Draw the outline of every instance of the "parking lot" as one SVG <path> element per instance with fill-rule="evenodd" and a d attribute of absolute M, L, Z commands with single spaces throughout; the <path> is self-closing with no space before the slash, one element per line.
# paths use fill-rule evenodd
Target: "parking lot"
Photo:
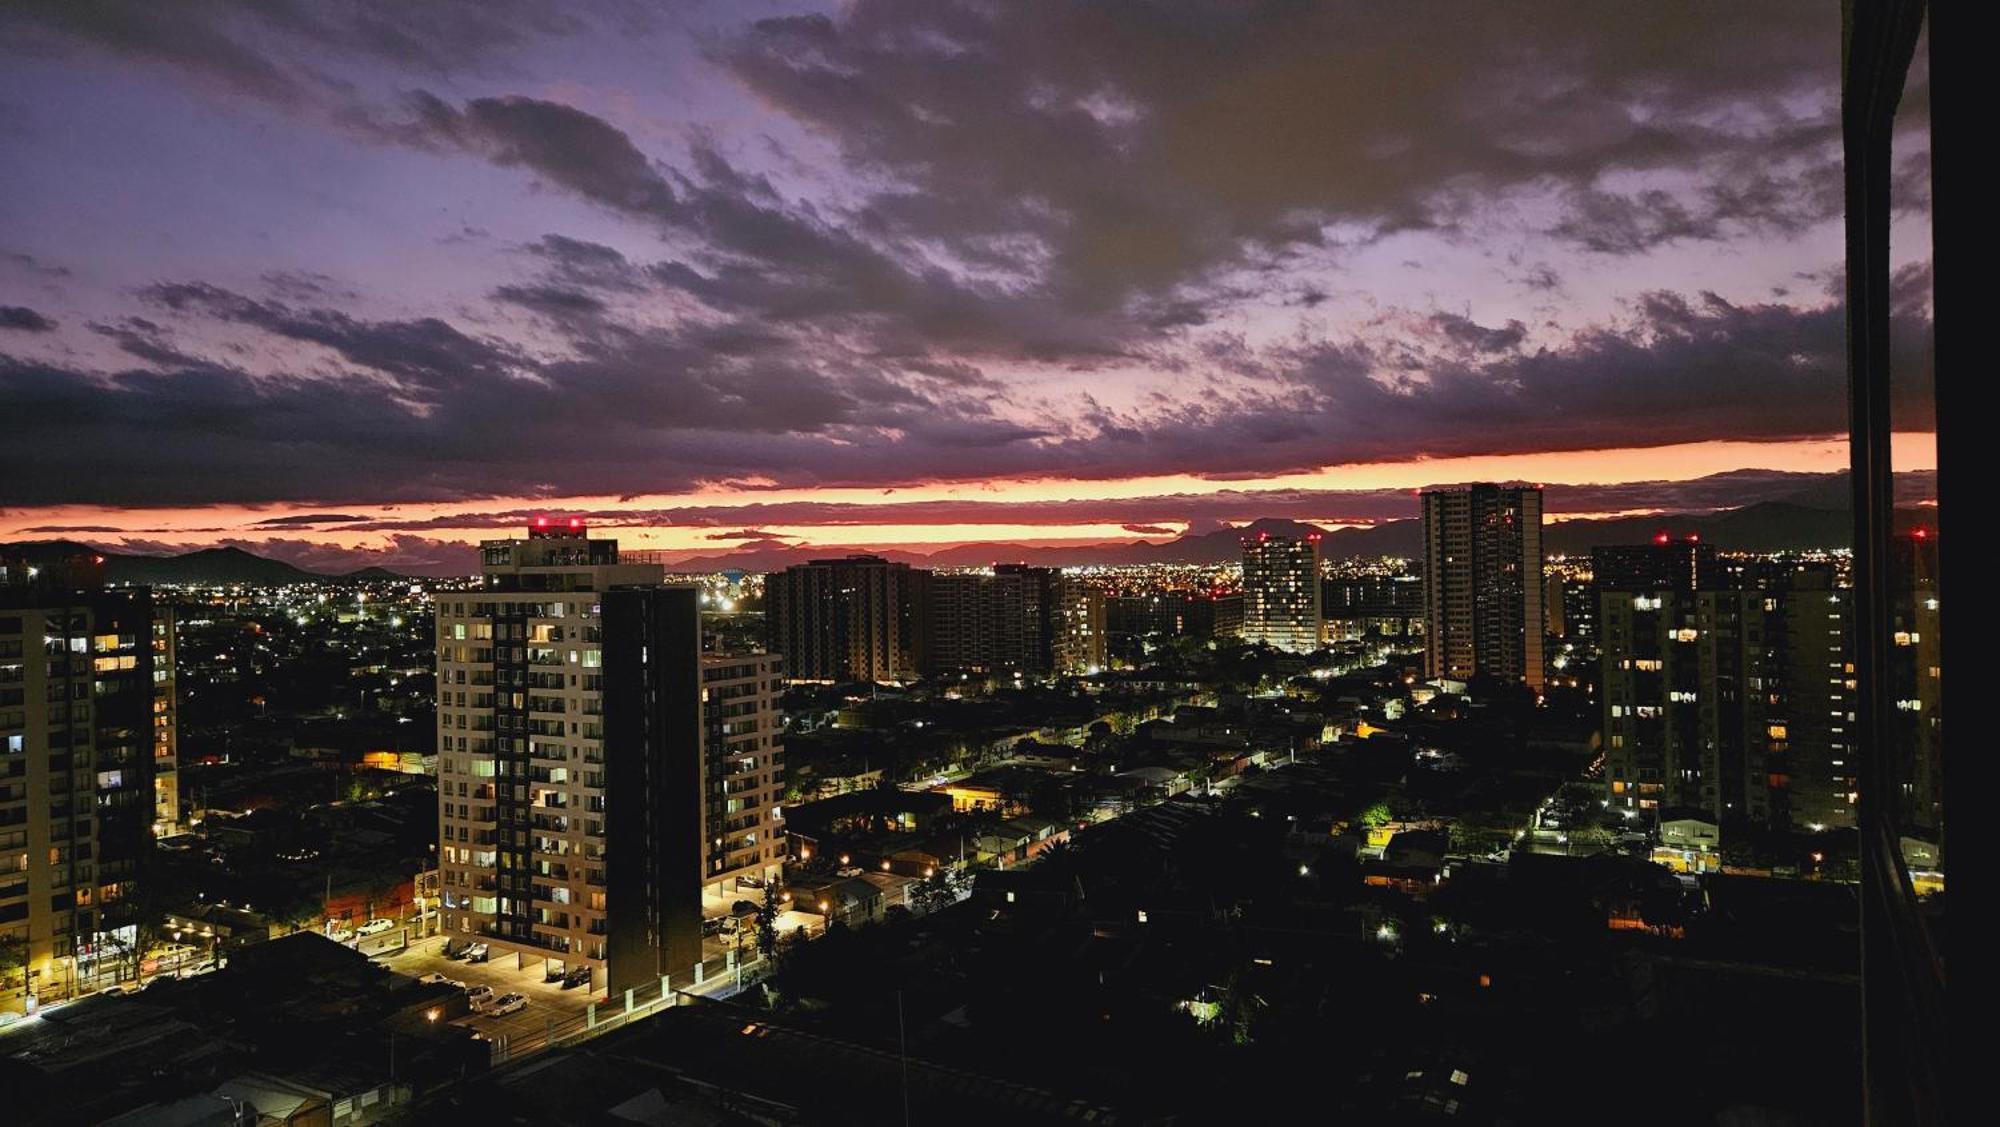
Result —
<path fill-rule="evenodd" d="M 489 962 L 470 964 L 442 956 L 444 937 L 429 937 L 395 954 L 381 956 L 377 961 L 390 969 L 416 978 L 434 972 L 469 985 L 489 985 L 497 996 L 517 992 L 529 1000 L 527 1008 L 501 1017 L 474 1013 L 455 1021 L 491 1039 L 544 1034 L 551 1026 L 582 1015 L 591 1001 L 602 999 L 604 987 L 601 977 L 590 987 L 561 988 L 561 984 L 545 982 L 542 961 L 532 960 L 518 969 L 515 955 L 497 951 Z"/>

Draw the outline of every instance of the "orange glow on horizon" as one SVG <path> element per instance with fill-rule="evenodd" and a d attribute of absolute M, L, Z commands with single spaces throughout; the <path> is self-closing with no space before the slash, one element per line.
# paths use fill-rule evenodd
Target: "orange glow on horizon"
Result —
<path fill-rule="evenodd" d="M 74 538 L 108 546 L 129 538 L 198 546 L 227 540 L 298 539 L 351 548 L 385 545 L 396 532 L 257 525 L 261 519 L 333 507 L 372 520 L 417 520 L 528 510 L 604 513 L 671 508 L 772 505 L 806 501 L 857 506 L 853 520 L 836 523 L 755 523 L 753 527 L 785 537 L 782 543 L 840 548 L 907 546 L 922 551 L 989 539 L 1032 546 L 1165 539 L 1161 533 L 1137 533 L 1097 517 L 1034 519 L 1028 507 L 1039 503 L 1241 494 L 1244 521 L 1256 516 L 1257 493 L 1281 490 L 1417 491 L 1429 485 L 1484 480 L 1570 485 L 1689 480 L 1745 468 L 1820 473 L 1846 469 L 1845 440 L 1832 437 L 1776 443 L 1714 442 L 1655 448 L 1485 456 L 1343 466 L 1247 479 L 1214 479 L 1185 474 L 1098 481 L 1079 479 L 1012 479 L 955 483 L 922 483 L 899 487 L 759 488 L 714 484 L 686 493 L 630 497 L 500 498 L 434 504 L 354 505 L 334 500 L 288 505 L 129 509 L 88 506 L 0 509 L 0 539 Z M 723 528 L 713 525 L 613 526 L 600 532 L 635 547 L 704 555 L 725 553 L 749 540 L 708 538 Z M 953 501 L 1000 505 L 992 522 L 947 519 L 895 521 L 894 505 Z M 1935 434 L 1914 431 L 1895 435 L 1895 457 L 1901 470 L 1935 470 Z M 521 524 L 513 517 L 473 528 L 410 529 L 403 534 L 460 543 L 516 535 Z M 1551 514 L 1551 520 L 1590 519 L 1653 512 Z M 1332 528 L 1355 522 L 1338 515 L 1310 521 Z M 1151 521 L 1175 534 L 1185 530 L 1185 521 Z M 53 526 L 65 531 L 29 531 Z"/>

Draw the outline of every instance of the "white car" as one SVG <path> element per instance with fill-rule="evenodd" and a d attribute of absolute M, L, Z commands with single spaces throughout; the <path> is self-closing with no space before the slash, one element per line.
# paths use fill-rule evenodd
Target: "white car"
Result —
<path fill-rule="evenodd" d="M 356 937 L 354 931 L 342 925 L 327 932 L 327 937 L 338 943 L 349 943 Z"/>
<path fill-rule="evenodd" d="M 449 977 L 441 972 L 431 972 L 418 978 L 419 983 L 427 985 L 446 984 L 457 987 L 462 990 L 467 988 L 467 984 Z"/>
<path fill-rule="evenodd" d="M 395 926 L 393 921 L 385 918 L 376 918 L 368 921 L 359 927 L 357 934 L 361 936 L 373 936 L 390 930 Z"/>
<path fill-rule="evenodd" d="M 529 1000 L 523 995 L 516 993 L 509 993 L 498 998 L 484 1012 L 489 1016 L 502 1016 L 526 1009 Z"/>
<path fill-rule="evenodd" d="M 495 995 L 493 988 L 488 985 L 481 984 L 465 988 L 465 993 L 471 1008 L 476 1011 L 484 1010 L 494 999 Z"/>

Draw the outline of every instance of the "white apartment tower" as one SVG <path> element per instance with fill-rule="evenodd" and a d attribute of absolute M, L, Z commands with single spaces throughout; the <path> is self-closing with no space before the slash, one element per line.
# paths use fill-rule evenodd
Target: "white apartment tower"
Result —
<path fill-rule="evenodd" d="M 439 863 L 445 929 L 454 940 L 485 942 L 491 950 L 591 971 L 600 984 L 613 948 L 648 976 L 688 970 L 700 956 L 700 913 L 727 911 L 739 879 L 776 880 L 782 857 L 776 800 L 782 785 L 775 703 L 780 679 L 774 656 L 704 656 L 694 589 L 663 586 L 663 567 L 621 555 L 614 540 L 589 538 L 581 522 L 540 520 L 524 538 L 484 543 L 482 589 L 438 596 Z M 615 844 L 631 883 L 607 874 L 607 858 Z"/>

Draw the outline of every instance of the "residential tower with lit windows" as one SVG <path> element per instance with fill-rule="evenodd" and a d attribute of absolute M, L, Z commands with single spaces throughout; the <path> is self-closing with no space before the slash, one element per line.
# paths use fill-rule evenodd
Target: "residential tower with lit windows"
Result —
<path fill-rule="evenodd" d="M 588 966 L 595 982 L 636 984 L 691 970 L 699 960 L 703 904 L 724 912 L 742 884 L 775 880 L 781 859 L 776 819 L 782 761 L 777 717 L 778 665 L 774 655 L 703 655 L 698 589 L 664 585 L 661 565 L 619 552 L 614 540 L 590 538 L 580 522 L 538 521 L 526 538 L 482 544 L 484 586 L 476 592 L 441 594 L 438 603 L 439 862 L 444 930 L 454 939 L 553 963 L 565 971 Z"/>
<path fill-rule="evenodd" d="M 1651 819 L 1665 811 L 1697 812 L 1730 834 L 1733 827 L 1756 826 L 1818 830 L 1853 826 L 1858 774 L 1853 732 L 1851 598 L 1831 562 L 1768 560 L 1723 567 L 1706 544 L 1663 536 L 1653 545 L 1601 549 L 1594 555 L 1594 583 L 1598 588 L 1607 801 Z"/>
<path fill-rule="evenodd" d="M 1242 547 L 1243 617 L 1242 636 L 1246 642 L 1266 644 L 1278 649 L 1298 653 L 1310 653 L 1321 646 L 1322 587 L 1320 571 L 1320 538 L 1317 532 L 1294 538 L 1262 532 L 1244 539 Z"/>
<path fill-rule="evenodd" d="M 101 557 L 87 556 L 40 567 L 0 560 L 0 937 L 21 964 L 0 990 L 22 990 L 40 1002 L 64 998 L 138 977 L 138 923 L 134 900 L 163 810 L 155 791 L 156 759 L 173 744 L 171 621 L 159 619 L 147 588 L 104 588 Z"/>
<path fill-rule="evenodd" d="M 1425 637 L 1429 677 L 1463 682 L 1479 677 L 1524 683 L 1538 692 L 1545 686 L 1544 652 L 1543 495 L 1539 488 L 1480 484 L 1458 489 L 1428 491 L 1422 494 L 1425 553 Z"/>

